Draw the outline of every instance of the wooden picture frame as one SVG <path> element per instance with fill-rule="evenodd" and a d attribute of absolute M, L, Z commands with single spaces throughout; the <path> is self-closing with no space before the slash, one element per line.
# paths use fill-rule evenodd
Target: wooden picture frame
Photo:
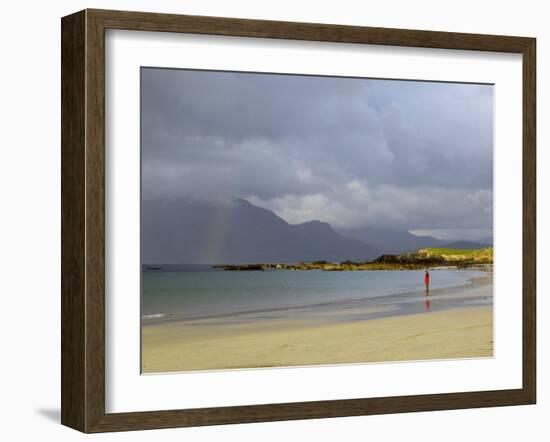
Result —
<path fill-rule="evenodd" d="M 536 403 L 536 201 L 536 41 L 532 38 L 302 23 L 99 10 L 85 10 L 62 18 L 62 377 L 62 424 L 84 432 L 98 432 L 316 418 L 529 404 Z M 154 31 L 297 40 L 516 53 L 522 55 L 523 81 L 523 351 L 522 355 L 523 383 L 519 389 L 354 399 L 123 413 L 106 413 L 105 406 L 105 106 L 105 29 Z"/>

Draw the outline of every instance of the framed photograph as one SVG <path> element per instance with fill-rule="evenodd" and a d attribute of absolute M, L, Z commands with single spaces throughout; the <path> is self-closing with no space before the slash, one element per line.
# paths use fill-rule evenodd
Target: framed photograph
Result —
<path fill-rule="evenodd" d="M 535 42 L 533 38 L 85 9 L 62 20 L 62 423 L 83 433 L 530 404 L 536 401 L 535 289 L 536 273 Z"/>

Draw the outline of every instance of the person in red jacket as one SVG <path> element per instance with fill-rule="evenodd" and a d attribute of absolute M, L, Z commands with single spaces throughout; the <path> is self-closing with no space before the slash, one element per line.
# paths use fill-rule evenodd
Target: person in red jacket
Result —
<path fill-rule="evenodd" d="M 427 294 L 429 291 L 430 276 L 428 271 L 426 269 L 425 274 L 424 281 L 426 289 Z"/>

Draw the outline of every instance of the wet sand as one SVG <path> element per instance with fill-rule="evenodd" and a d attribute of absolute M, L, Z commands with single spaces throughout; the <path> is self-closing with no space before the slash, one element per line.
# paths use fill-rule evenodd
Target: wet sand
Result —
<path fill-rule="evenodd" d="M 311 318 L 271 320 L 232 323 L 209 320 L 165 323 L 144 326 L 142 330 L 142 373 L 292 366 L 318 365 L 394 361 L 483 357 L 491 357 L 493 353 L 493 305 L 484 305 L 435 311 L 427 309 L 423 313 L 401 314 L 387 317 L 389 306 L 379 306 L 354 313 L 367 317 L 380 313 L 381 317 L 367 320 L 339 321 L 335 312 L 335 322 L 319 321 Z M 492 296 L 492 278 L 481 277 L 469 287 L 458 289 L 466 295 L 473 290 L 480 295 Z M 446 295 L 457 296 L 457 288 L 442 292 L 424 299 L 423 305 Z"/>

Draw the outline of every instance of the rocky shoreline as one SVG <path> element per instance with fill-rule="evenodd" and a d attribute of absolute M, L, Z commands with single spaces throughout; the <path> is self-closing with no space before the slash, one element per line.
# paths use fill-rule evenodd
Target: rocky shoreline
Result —
<path fill-rule="evenodd" d="M 277 263 L 233 264 L 219 264 L 211 267 L 228 271 L 264 271 L 279 270 L 302 271 L 312 270 L 333 271 L 357 271 L 380 270 L 419 270 L 429 268 L 450 268 L 492 270 L 493 258 L 493 248 L 470 250 L 462 250 L 440 249 L 421 249 L 416 252 L 397 255 L 385 254 L 372 261 L 360 262 L 345 261 L 338 263 L 323 261 L 317 261 L 309 263 L 302 262 L 297 264 Z"/>

